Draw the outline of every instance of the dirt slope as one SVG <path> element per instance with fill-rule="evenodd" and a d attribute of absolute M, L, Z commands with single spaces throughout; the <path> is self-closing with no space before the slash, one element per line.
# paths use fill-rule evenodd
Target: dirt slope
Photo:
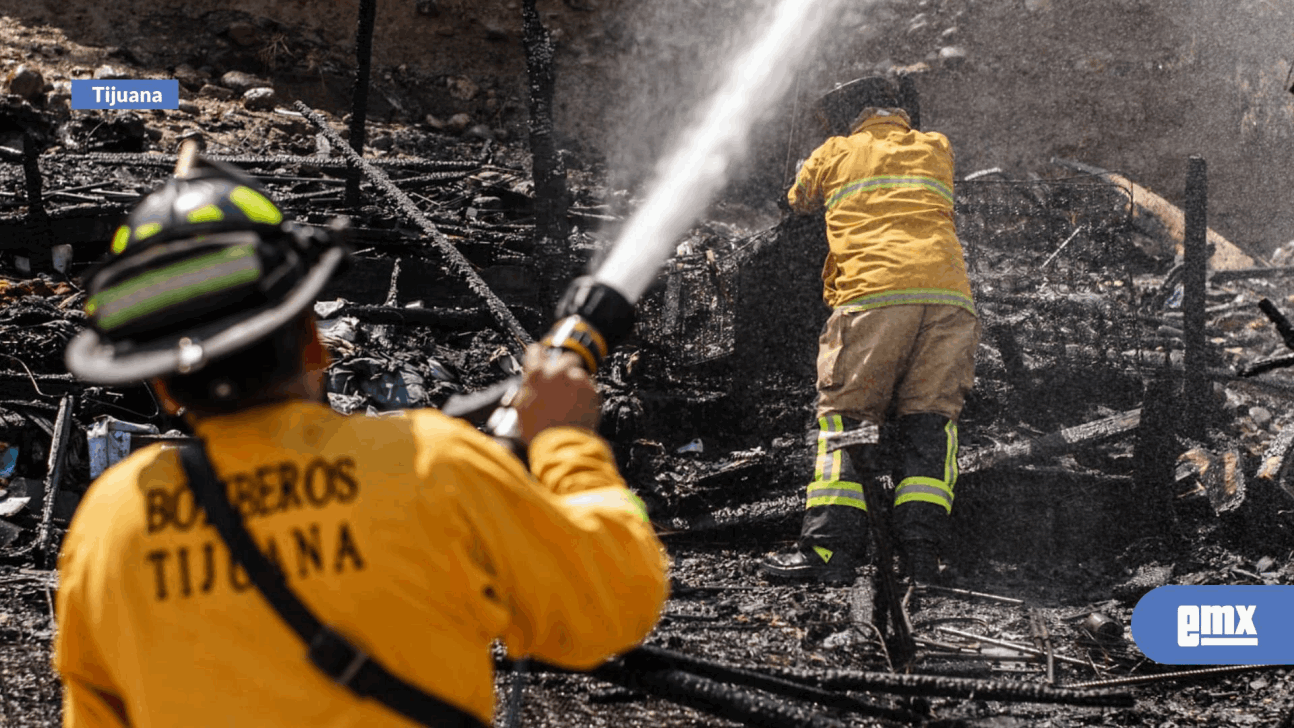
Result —
<path fill-rule="evenodd" d="M 1210 164 L 1212 225 L 1228 238 L 1261 254 L 1290 239 L 1294 214 L 1283 193 L 1294 181 L 1294 98 L 1287 92 L 1290 7 L 1265 0 L 1095 0 L 1078 4 L 1046 0 L 873 0 L 846 5 L 800 76 L 795 97 L 777 106 L 755 136 L 756 145 L 730 193 L 765 200 L 785 183 L 789 164 L 813 143 L 803 114 L 806 103 L 833 84 L 873 70 L 902 65 L 920 73 L 928 126 L 946 131 L 958 149 L 961 173 L 996 166 L 1023 172 L 1056 155 L 1115 170 L 1179 203 L 1189 154 L 1203 154 Z M 539 7 L 558 44 L 559 81 L 557 121 L 565 145 L 581 158 L 605 155 L 625 184 L 640 181 L 734 50 L 758 8 L 771 4 L 712 0 L 541 0 Z M 314 103 L 344 111 L 358 2 L 159 0 L 104 3 L 85 0 L 0 0 L 0 15 L 59 27 L 72 42 L 114 47 L 164 76 L 182 62 L 217 75 L 232 68 L 274 76 L 276 87 Z M 378 5 L 374 114 L 416 121 L 464 112 L 493 127 L 524 133 L 524 67 L 520 53 L 520 13 L 518 0 L 386 0 Z"/>

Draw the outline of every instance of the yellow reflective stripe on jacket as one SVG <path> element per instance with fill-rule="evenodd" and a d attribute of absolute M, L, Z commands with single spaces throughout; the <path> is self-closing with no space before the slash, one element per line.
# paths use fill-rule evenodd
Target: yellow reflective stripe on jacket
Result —
<path fill-rule="evenodd" d="M 955 423 L 950 421 L 945 425 L 946 441 L 946 450 L 944 466 L 943 480 L 930 477 L 918 476 L 909 477 L 900 482 L 895 491 L 895 506 L 912 501 L 930 502 L 944 507 L 946 511 L 951 512 L 954 496 L 954 488 L 959 472 L 957 463 L 958 441 L 958 431 Z"/>
<path fill-rule="evenodd" d="M 806 508 L 829 505 L 840 505 L 853 507 L 863 510 L 867 510 L 862 484 L 845 481 L 828 481 L 810 483 L 807 491 Z"/>
<path fill-rule="evenodd" d="M 950 206 L 954 203 L 953 189 L 939 179 L 928 176 L 873 176 L 848 183 L 832 194 L 825 204 L 828 209 L 835 207 L 841 201 L 856 194 L 882 189 L 917 189 L 931 191 L 943 198 Z"/>
<path fill-rule="evenodd" d="M 975 311 L 973 299 L 968 295 L 959 291 L 940 289 L 918 288 L 911 288 L 864 295 L 857 297 L 839 305 L 838 309 L 867 310 L 894 305 L 919 304 L 953 305 L 962 307 L 974 315 Z"/>

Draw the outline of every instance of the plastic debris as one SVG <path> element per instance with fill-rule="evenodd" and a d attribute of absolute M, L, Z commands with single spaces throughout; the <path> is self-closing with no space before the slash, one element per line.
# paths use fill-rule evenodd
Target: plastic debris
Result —
<path fill-rule="evenodd" d="M 156 425 L 125 422 L 108 416 L 98 417 L 87 433 L 90 462 L 90 476 L 96 478 L 111 466 L 119 462 L 129 455 L 132 450 L 131 445 L 132 434 L 160 434 Z"/>
<path fill-rule="evenodd" d="M 6 479 L 12 476 L 15 470 L 19 453 L 19 448 L 14 445 L 5 445 L 3 451 L 0 451 L 0 478 Z"/>
<path fill-rule="evenodd" d="M 701 439 L 697 438 L 677 449 L 676 453 L 680 454 L 687 453 L 700 453 L 704 451 L 704 445 Z"/>

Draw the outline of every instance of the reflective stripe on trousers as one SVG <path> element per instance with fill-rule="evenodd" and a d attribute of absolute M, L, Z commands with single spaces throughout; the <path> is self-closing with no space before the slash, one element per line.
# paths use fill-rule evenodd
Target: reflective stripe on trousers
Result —
<path fill-rule="evenodd" d="M 831 434 L 841 432 L 845 429 L 841 415 L 832 415 L 820 418 L 814 479 L 807 488 L 806 508 L 832 505 L 853 507 L 863 510 L 867 508 L 861 483 L 852 481 L 858 477 L 843 450 L 828 452 L 827 447 Z"/>
<path fill-rule="evenodd" d="M 925 476 L 910 476 L 901 481 L 895 491 L 895 506 L 914 501 L 927 502 L 942 506 L 950 513 L 954 497 L 954 487 L 958 474 L 957 458 L 958 448 L 958 431 L 955 423 L 949 420 L 944 427 L 946 442 L 942 479 Z"/>

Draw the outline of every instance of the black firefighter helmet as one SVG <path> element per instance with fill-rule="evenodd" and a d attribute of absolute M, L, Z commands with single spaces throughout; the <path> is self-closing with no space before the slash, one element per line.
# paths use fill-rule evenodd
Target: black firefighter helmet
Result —
<path fill-rule="evenodd" d="M 268 336 L 313 303 L 318 293 L 346 256 L 340 226 L 317 228 L 289 221 L 253 179 L 234 167 L 202 158 L 141 200 L 112 238 L 110 257 L 90 276 L 85 310 L 90 326 L 71 341 L 65 354 L 68 369 L 83 380 L 116 386 L 155 377 L 193 372 L 210 362 L 245 348 Z"/>
<path fill-rule="evenodd" d="M 920 109 L 918 93 L 910 75 L 904 73 L 896 78 L 877 76 L 864 77 L 838 85 L 819 99 L 815 108 L 818 118 L 833 135 L 848 135 L 851 124 L 862 110 L 869 107 L 901 109 L 907 113 L 913 129 L 920 129 Z"/>

